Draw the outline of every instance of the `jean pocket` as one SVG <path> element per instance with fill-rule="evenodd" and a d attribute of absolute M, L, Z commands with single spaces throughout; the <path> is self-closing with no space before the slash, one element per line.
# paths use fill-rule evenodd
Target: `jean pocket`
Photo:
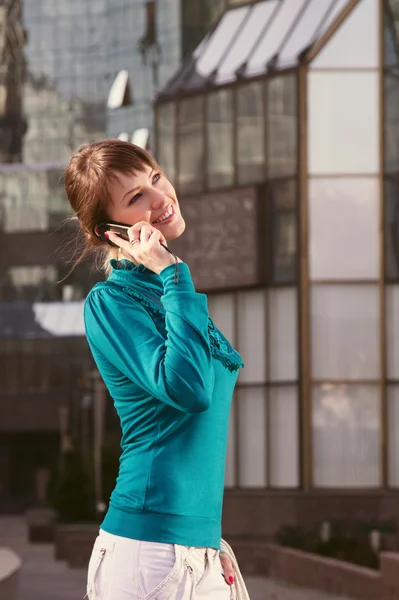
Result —
<path fill-rule="evenodd" d="M 108 540 L 104 540 L 101 536 L 98 536 L 95 542 L 89 563 L 88 569 L 87 586 L 87 592 L 85 597 L 89 600 L 104 600 L 106 595 L 112 564 L 112 560 L 114 551 L 115 543 Z"/>
<path fill-rule="evenodd" d="M 178 586 L 182 577 L 183 571 L 183 561 L 182 556 L 177 546 L 173 544 L 156 543 L 148 542 L 141 542 L 138 558 L 138 573 L 141 593 L 140 595 L 142 600 L 163 600 L 169 597 L 173 588 Z"/>

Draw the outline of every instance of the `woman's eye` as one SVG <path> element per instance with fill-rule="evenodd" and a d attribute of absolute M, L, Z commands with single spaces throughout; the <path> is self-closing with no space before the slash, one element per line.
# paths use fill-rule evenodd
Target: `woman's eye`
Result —
<path fill-rule="evenodd" d="M 161 175 L 162 174 L 158 173 L 154 175 L 152 181 L 153 184 L 157 183 L 161 177 Z"/>
<path fill-rule="evenodd" d="M 129 205 L 133 204 L 135 202 L 140 198 L 142 194 L 140 193 L 137 194 L 131 198 L 130 202 L 129 200 Z"/>

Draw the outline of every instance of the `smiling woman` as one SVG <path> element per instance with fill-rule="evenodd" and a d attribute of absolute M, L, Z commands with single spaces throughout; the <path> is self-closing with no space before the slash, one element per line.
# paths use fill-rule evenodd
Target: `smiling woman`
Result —
<path fill-rule="evenodd" d="M 239 355 L 209 319 L 207 296 L 196 292 L 188 266 L 168 251 L 167 241 L 181 236 L 185 227 L 174 188 L 152 157 L 132 144 L 118 140 L 107 140 L 85 146 L 73 155 L 65 173 L 66 192 L 90 246 L 105 250 L 108 257 L 109 278 L 93 288 L 86 299 L 84 311 L 86 334 L 96 364 L 115 404 L 122 430 L 120 470 L 107 512 L 94 547 L 88 570 L 87 594 L 89 599 L 119 600 L 211 598 L 215 600 L 230 600 L 236 573 L 221 541 L 221 521 L 228 425 L 232 395 L 242 361 Z M 126 226 L 128 239 L 116 233 L 118 223 Z M 236 592 L 244 589 L 239 583 Z"/>

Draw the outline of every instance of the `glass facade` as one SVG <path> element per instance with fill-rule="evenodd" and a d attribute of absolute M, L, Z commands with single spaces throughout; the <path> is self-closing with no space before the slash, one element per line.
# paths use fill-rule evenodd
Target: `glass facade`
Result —
<path fill-rule="evenodd" d="M 178 113 L 183 103 L 201 103 L 202 129 L 199 125 L 190 152 L 196 155 L 195 168 L 191 165 L 191 206 L 205 197 L 225 198 L 229 190 L 256 189 L 260 200 L 258 253 L 264 263 L 266 276 L 255 291 L 242 287 L 233 293 L 217 290 L 208 298 L 211 315 L 242 353 L 246 368 L 240 373 L 231 421 L 226 477 L 228 487 L 259 488 L 387 488 L 399 486 L 398 438 L 399 358 L 398 334 L 399 312 L 399 169 L 398 104 L 399 48 L 396 30 L 399 19 L 398 3 L 367 0 L 352 3 L 342 0 L 301 2 L 286 0 L 233 2 L 160 95 L 155 109 L 160 115 L 166 106 L 175 106 Z M 174 137 L 179 157 L 180 131 L 176 127 Z M 178 183 L 181 166 L 178 160 L 175 166 Z M 177 186 L 183 198 L 187 188 Z"/>

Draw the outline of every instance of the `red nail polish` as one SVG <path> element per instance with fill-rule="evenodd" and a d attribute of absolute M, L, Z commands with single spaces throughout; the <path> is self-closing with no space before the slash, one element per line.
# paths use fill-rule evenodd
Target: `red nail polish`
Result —
<path fill-rule="evenodd" d="M 104 234 L 109 240 L 109 233 L 108 232 L 104 232 Z"/>
<path fill-rule="evenodd" d="M 234 577 L 232 576 L 229 577 L 229 582 L 232 583 L 234 583 Z"/>

